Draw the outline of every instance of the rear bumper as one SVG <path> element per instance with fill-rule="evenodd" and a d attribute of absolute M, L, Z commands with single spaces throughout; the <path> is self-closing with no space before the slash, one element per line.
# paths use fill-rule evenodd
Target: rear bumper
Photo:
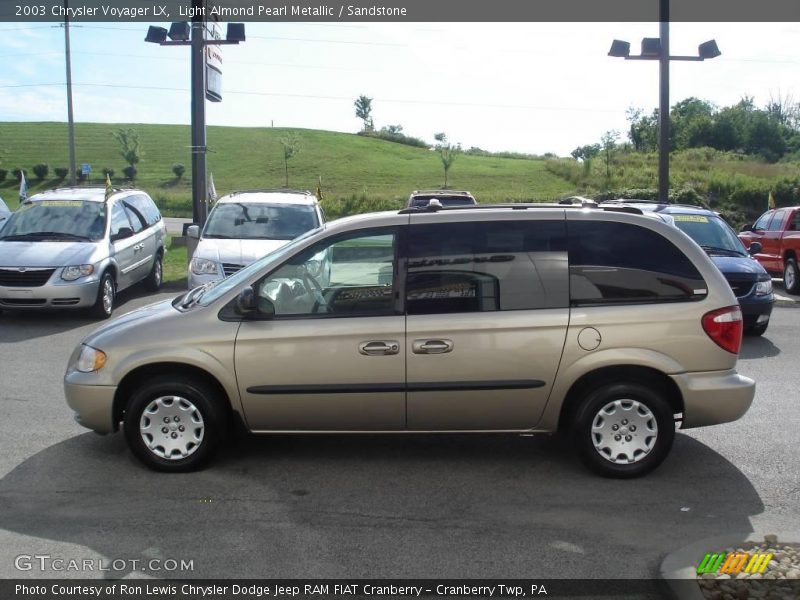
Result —
<path fill-rule="evenodd" d="M 724 371 L 679 374 L 671 376 L 681 391 L 684 402 L 682 429 L 686 429 L 735 421 L 744 415 L 752 403 L 755 393 L 755 381 L 739 374 L 734 370 Z"/>

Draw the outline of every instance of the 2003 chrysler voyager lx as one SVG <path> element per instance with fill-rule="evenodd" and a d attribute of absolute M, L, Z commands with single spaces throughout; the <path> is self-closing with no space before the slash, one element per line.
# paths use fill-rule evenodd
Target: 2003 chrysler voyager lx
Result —
<path fill-rule="evenodd" d="M 601 475 L 632 478 L 652 470 L 668 455 L 678 419 L 684 429 L 727 422 L 743 416 L 754 398 L 755 383 L 735 371 L 742 333 L 742 313 L 729 285 L 702 249 L 676 227 L 635 214 L 636 209 L 517 204 L 501 206 L 409 209 L 344 218 L 315 229 L 223 280 L 124 315 L 89 335 L 72 353 L 65 376 L 65 394 L 80 423 L 102 434 L 117 430 L 121 421 L 130 448 L 148 467 L 168 471 L 194 470 L 209 460 L 234 422 L 255 433 L 306 432 L 571 432 L 582 459 Z M 315 262 L 323 252 L 332 263 L 322 279 Z"/>

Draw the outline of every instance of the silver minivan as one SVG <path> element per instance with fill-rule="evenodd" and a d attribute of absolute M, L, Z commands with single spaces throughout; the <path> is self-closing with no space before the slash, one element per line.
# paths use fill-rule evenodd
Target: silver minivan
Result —
<path fill-rule="evenodd" d="M 56 189 L 34 195 L 22 203 L 0 231 L 0 310 L 19 309 L 29 310 L 86 308 L 97 318 L 107 318 L 112 314 L 117 292 L 143 280 L 147 290 L 155 291 L 161 287 L 166 230 L 158 208 L 147 194 L 141 190 L 75 187 Z"/>
<path fill-rule="evenodd" d="M 668 455 L 677 427 L 691 428 L 733 421 L 745 414 L 754 398 L 755 383 L 735 371 L 742 338 L 742 314 L 731 288 L 703 250 L 678 229 L 628 208 L 514 204 L 443 208 L 434 206 L 350 217 L 327 223 L 216 283 L 124 315 L 89 335 L 74 350 L 65 373 L 65 395 L 79 423 L 102 434 L 117 431 L 122 423 L 131 451 L 149 467 L 167 471 L 195 470 L 209 460 L 233 422 L 256 434 L 437 432 L 572 433 L 574 447 L 589 466 L 607 477 L 635 477 L 654 469 Z M 317 277 L 321 253 L 331 258 L 325 279 Z"/>

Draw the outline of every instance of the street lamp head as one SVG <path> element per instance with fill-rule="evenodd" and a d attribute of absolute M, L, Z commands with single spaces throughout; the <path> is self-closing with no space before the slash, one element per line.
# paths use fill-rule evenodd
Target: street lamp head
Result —
<path fill-rule="evenodd" d="M 721 55 L 721 53 L 717 45 L 715 40 L 712 39 L 703 43 L 698 46 L 698 54 L 701 59 L 711 59 Z"/>
<path fill-rule="evenodd" d="M 630 43 L 625 41 L 614 39 L 611 46 L 607 56 L 616 57 L 628 57 L 630 54 Z"/>
<path fill-rule="evenodd" d="M 161 43 L 165 41 L 167 37 L 167 30 L 162 27 L 153 26 L 149 26 L 145 41 L 152 43 Z"/>
<path fill-rule="evenodd" d="M 228 23 L 227 28 L 226 36 L 226 40 L 232 42 L 244 42 L 246 38 L 245 35 L 245 23 Z"/>
<path fill-rule="evenodd" d="M 659 57 L 661 53 L 661 42 L 660 38 L 643 38 L 641 44 L 641 56 L 646 57 Z"/>
<path fill-rule="evenodd" d="M 191 26 L 189 22 L 173 22 L 170 27 L 169 32 L 169 38 L 174 41 L 188 41 L 190 38 L 191 30 Z"/>

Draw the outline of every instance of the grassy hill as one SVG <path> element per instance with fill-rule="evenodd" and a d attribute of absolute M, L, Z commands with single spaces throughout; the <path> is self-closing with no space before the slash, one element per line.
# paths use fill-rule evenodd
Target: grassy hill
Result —
<path fill-rule="evenodd" d="M 368 208 L 388 208 L 400 205 L 414 189 L 439 188 L 443 182 L 443 170 L 438 155 L 432 151 L 350 134 L 301 129 L 209 127 L 207 133 L 209 150 L 208 166 L 220 195 L 238 189 L 281 187 L 285 184 L 283 154 L 279 139 L 291 132 L 300 138 L 301 151 L 289 161 L 289 185 L 294 188 L 315 190 L 320 176 L 329 214 L 335 216 Z M 144 153 L 136 184 L 149 192 L 167 214 L 190 214 L 191 180 L 190 128 L 184 125 L 170 125 L 77 123 L 75 127 L 77 162 L 92 164 L 92 183 L 103 183 L 102 169 L 106 167 L 115 169 L 114 183 L 123 183 L 122 170 L 126 165 L 111 134 L 115 129 L 131 127 L 139 132 Z M 471 190 L 482 202 L 551 200 L 569 193 L 576 186 L 546 168 L 546 161 L 460 155 L 451 168 L 448 181 L 450 188 Z M 60 184 L 53 176 L 53 168 L 68 165 L 67 128 L 66 123 L 0 123 L 0 158 L 9 173 L 5 181 L 0 182 L 0 194 L 12 208 L 17 205 L 17 185 L 10 172 L 14 168 L 26 169 L 31 193 Z M 36 181 L 31 168 L 36 163 L 49 163 L 51 175 L 43 181 Z M 177 163 L 186 165 L 186 174 L 179 182 L 172 173 L 172 165 Z"/>

